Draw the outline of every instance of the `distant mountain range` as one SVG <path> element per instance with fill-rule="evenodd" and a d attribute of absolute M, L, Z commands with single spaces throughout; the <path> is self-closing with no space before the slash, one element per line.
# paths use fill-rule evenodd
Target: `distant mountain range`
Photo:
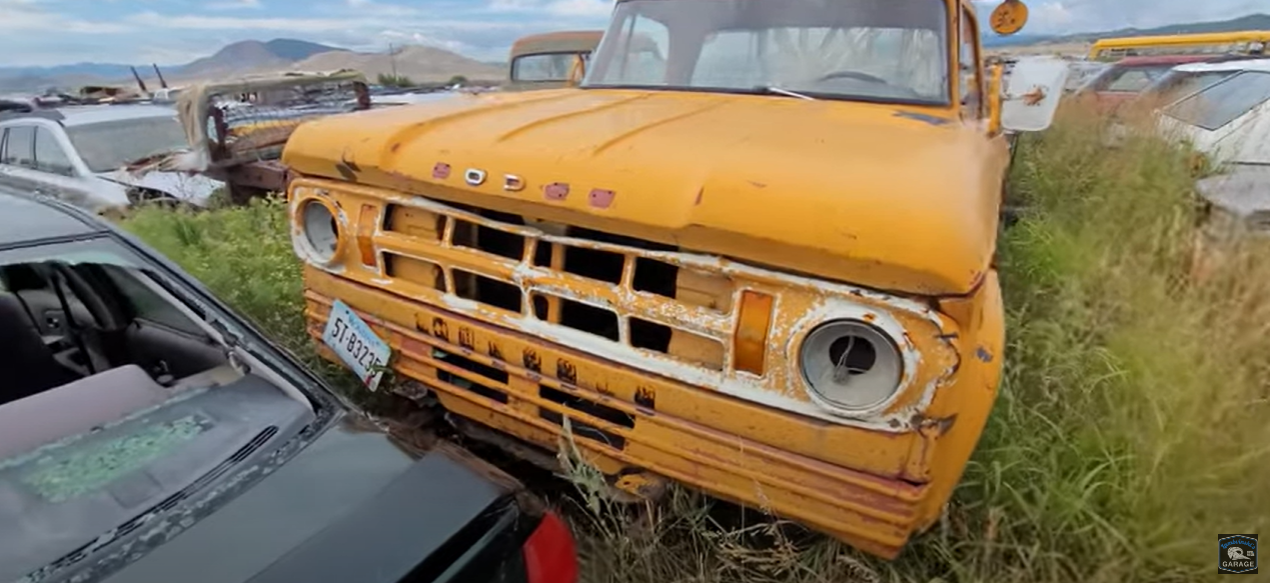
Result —
<path fill-rule="evenodd" d="M 1187 24 L 1176 24 L 1147 29 L 1125 28 L 1111 31 L 1092 33 L 1079 33 L 1063 35 L 1037 35 L 1023 34 L 1008 36 L 1000 36 L 989 34 L 982 38 L 982 44 L 987 47 L 1021 46 L 1048 43 L 1089 42 L 1103 38 L 1225 32 L 1252 30 L 1268 30 L 1271 26 L 1271 14 L 1252 14 L 1230 20 Z"/>
<path fill-rule="evenodd" d="M 506 70 L 506 64 L 481 62 L 441 49 L 419 46 L 400 48 L 392 53 L 362 53 L 297 39 L 275 39 L 268 41 L 243 41 L 226 45 L 214 54 L 180 66 L 161 67 L 164 77 L 171 82 L 200 79 L 211 79 L 245 73 L 287 70 L 325 70 L 353 67 L 373 79 L 377 74 L 395 71 L 418 82 L 444 81 L 457 74 L 473 80 L 501 79 Z M 0 92 L 41 92 L 51 87 L 71 89 L 81 85 L 97 83 L 130 83 L 133 75 L 128 65 L 109 63 L 78 63 L 45 67 L 0 66 Z M 1004 37 L 988 34 L 981 41 L 987 47 L 1009 47 L 1056 43 L 1086 42 L 1107 37 L 1159 35 L 1270 29 L 1271 15 L 1253 14 L 1225 21 L 1170 25 L 1147 29 L 1131 28 L 1102 32 L 1061 35 L 1017 35 Z M 149 83 L 158 83 L 149 63 L 136 66 L 139 74 Z"/>
<path fill-rule="evenodd" d="M 345 52 L 345 49 L 294 39 L 275 39 L 267 42 L 255 41 L 242 41 L 227 45 L 212 55 L 178 66 L 168 66 L 159 68 L 167 80 L 187 78 L 207 78 L 249 71 L 287 68 L 292 64 L 317 54 L 331 52 Z M 20 92 L 25 91 L 41 91 L 49 87 L 69 88 L 78 85 L 132 79 L 130 65 L 111 63 L 77 63 L 46 67 L 0 67 L 0 91 Z M 137 72 L 146 79 L 156 79 L 152 65 L 136 65 Z"/>
<path fill-rule="evenodd" d="M 160 71 L 169 83 L 178 84 L 194 80 L 207 80 L 251 73 L 263 73 L 287 70 L 320 71 L 347 68 L 359 70 L 373 80 L 378 74 L 396 72 L 418 82 L 446 81 L 456 74 L 475 80 L 501 79 L 507 65 L 484 63 L 438 48 L 419 46 L 398 47 L 393 53 L 363 53 L 296 39 L 275 39 L 268 41 L 241 41 L 224 46 L 214 54 L 183 65 L 161 67 Z M 110 63 L 78 63 L 46 67 L 0 67 L 0 94 L 42 92 L 51 87 L 68 90 L 87 84 L 133 84 L 132 70 L 129 65 Z M 151 89 L 159 85 L 152 65 L 136 65 L 137 71 Z"/>

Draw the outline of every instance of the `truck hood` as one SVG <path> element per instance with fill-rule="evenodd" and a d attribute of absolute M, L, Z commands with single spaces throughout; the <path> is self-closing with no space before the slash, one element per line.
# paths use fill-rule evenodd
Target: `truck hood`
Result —
<path fill-rule="evenodd" d="M 1008 157 L 1005 139 L 985 139 L 984 132 L 939 109 L 760 96 L 659 91 L 565 89 L 462 97 L 434 103 L 323 118 L 301 125 L 288 142 L 282 159 L 295 172 L 375 186 L 649 240 L 870 287 L 921 295 L 963 294 L 973 289 L 988 267 L 994 248 L 1001 181 Z M 525 188 L 505 189 L 505 175 L 521 177 Z"/>

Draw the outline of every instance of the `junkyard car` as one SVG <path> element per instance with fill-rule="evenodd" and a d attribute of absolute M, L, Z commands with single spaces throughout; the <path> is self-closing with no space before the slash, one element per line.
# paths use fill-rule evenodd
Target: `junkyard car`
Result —
<path fill-rule="evenodd" d="M 1086 100 L 1101 111 L 1113 112 L 1121 105 L 1136 98 L 1139 94 L 1165 75 L 1175 66 L 1190 63 L 1205 61 L 1214 57 L 1205 55 L 1168 55 L 1166 56 L 1136 57 L 1124 58 L 1103 69 L 1076 91 L 1075 98 Z"/>
<path fill-rule="evenodd" d="M 1203 157 L 1206 175 L 1197 181 L 1196 188 L 1205 212 L 1198 240 L 1197 273 L 1203 272 L 1207 261 L 1251 237 L 1267 237 L 1271 211 L 1271 186 L 1268 182 L 1271 166 L 1269 149 L 1271 120 L 1271 67 L 1265 58 L 1179 66 L 1180 87 L 1193 87 L 1192 93 L 1183 93 L 1176 88 L 1162 93 L 1178 98 L 1159 110 L 1158 129 L 1167 138 L 1186 143 Z"/>
<path fill-rule="evenodd" d="M 177 201 L 202 206 L 222 183 L 209 178 L 173 172 L 153 172 L 138 176 L 128 168 L 131 164 L 185 148 L 184 133 L 174 111 L 165 107 L 142 105 L 94 105 L 0 113 L 0 185 L 46 194 L 96 212 L 126 207 L 144 201 Z"/>
<path fill-rule="evenodd" d="M 0 473 L 0 581 L 44 582 L 367 583 L 412 581 L 575 583 L 576 569 L 571 534 L 557 516 L 543 511 L 515 480 L 452 446 L 429 447 L 428 441 L 352 412 L 316 377 L 178 269 L 130 237 L 66 204 L 0 192 Z"/>
<path fill-rule="evenodd" d="M 559 88 L 569 84 L 571 75 L 579 60 L 586 61 L 595 49 L 604 31 L 562 31 L 534 35 L 521 38 L 514 43 L 509 56 L 509 75 L 507 89 L 515 90 Z"/>
<path fill-rule="evenodd" d="M 1187 143 L 1207 158 L 1211 166 L 1220 167 L 1235 165 L 1259 165 L 1265 169 L 1268 162 L 1268 141 L 1271 137 L 1268 133 L 1271 87 L 1271 71 L 1266 58 L 1205 65 L 1203 70 L 1212 71 L 1225 70 L 1228 74 L 1217 81 L 1207 85 L 1166 105 L 1159 110 L 1159 131 L 1168 138 Z"/>
<path fill-rule="evenodd" d="M 956 485 L 995 400 L 1004 346 L 1000 293 L 993 259 L 1008 148 L 1003 129 L 1034 131 L 1048 125 L 1068 68 L 1059 59 L 1019 59 L 999 92 L 1000 68 L 983 69 L 974 4 L 949 0 L 620 0 L 580 88 L 497 94 L 324 118 L 297 127 L 285 150 L 296 252 L 304 261 L 311 335 L 320 339 L 335 308 L 346 305 L 369 326 L 361 343 L 381 347 L 405 394 L 438 402 L 477 437 L 524 451 L 524 441 L 549 450 L 566 437 L 624 493 L 652 496 L 668 478 L 811 525 L 877 555 L 894 558 L 912 534 L 934 523 Z M 1017 0 L 1005 5 L 1022 17 Z"/>
<path fill-rule="evenodd" d="M 1170 104 L 1241 71 L 1245 67 L 1245 63 L 1252 63 L 1258 59 L 1223 59 L 1211 61 L 1183 64 L 1174 67 L 1141 92 L 1136 99 L 1156 107 Z"/>

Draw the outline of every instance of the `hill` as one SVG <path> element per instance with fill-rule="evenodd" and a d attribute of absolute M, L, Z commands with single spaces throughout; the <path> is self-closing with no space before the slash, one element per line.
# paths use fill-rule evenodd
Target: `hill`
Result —
<path fill-rule="evenodd" d="M 275 39 L 267 42 L 255 41 L 242 41 L 227 45 L 211 56 L 198 59 L 173 71 L 174 75 L 184 78 L 205 78 L 223 76 L 253 70 L 269 70 L 286 68 L 292 64 L 320 53 L 342 52 L 343 49 L 300 40 L 288 39 Z"/>
<path fill-rule="evenodd" d="M 321 53 L 292 65 L 292 69 L 308 71 L 319 71 L 349 68 L 361 71 L 369 80 L 374 81 L 378 75 L 396 73 L 417 82 L 443 82 L 458 74 L 472 80 L 501 80 L 506 74 L 506 68 L 471 59 L 446 50 L 426 46 L 410 45 L 395 50 L 391 55 L 387 53 L 363 53 L 347 51 Z"/>

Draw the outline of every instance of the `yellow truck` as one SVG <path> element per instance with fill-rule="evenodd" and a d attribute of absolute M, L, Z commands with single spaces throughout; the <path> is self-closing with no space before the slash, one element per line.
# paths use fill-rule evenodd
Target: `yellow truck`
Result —
<path fill-rule="evenodd" d="M 582 67 L 600 41 L 603 31 L 564 31 L 532 35 L 518 39 L 512 46 L 509 57 L 509 73 L 507 89 L 512 90 L 545 89 L 565 87 L 571 83 L 571 77 L 577 67 Z"/>
<path fill-rule="evenodd" d="M 983 67 L 975 7 L 969 0 L 617 0 L 610 24 L 578 88 L 483 95 L 323 118 L 297 127 L 284 150 L 294 249 L 303 262 L 308 329 L 324 355 L 349 366 L 375 391 L 390 368 L 396 391 L 442 408 L 463 432 L 519 452 L 552 452 L 566 438 L 623 493 L 653 496 L 668 479 L 803 523 L 880 557 L 895 557 L 913 534 L 937 521 L 977 442 L 996 395 L 1005 347 L 1001 298 L 994 257 L 1010 130 L 1037 130 L 1049 124 L 1067 67 L 1058 59 L 1013 62 L 1005 83 L 1002 65 Z M 1017 0 L 1008 0 L 993 16 L 996 31 L 1018 31 L 1026 12 Z"/>

